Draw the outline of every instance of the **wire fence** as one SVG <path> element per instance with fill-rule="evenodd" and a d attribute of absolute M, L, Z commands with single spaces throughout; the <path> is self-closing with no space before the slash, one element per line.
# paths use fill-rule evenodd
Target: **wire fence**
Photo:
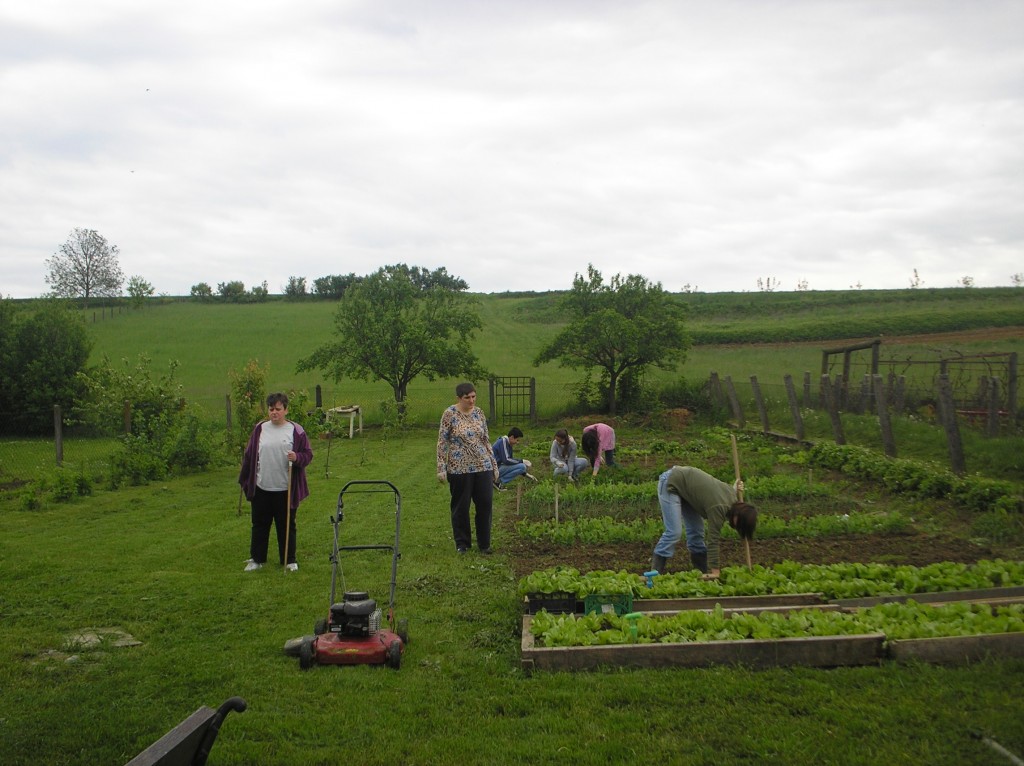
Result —
<path fill-rule="evenodd" d="M 828 423 L 824 416 L 831 400 L 842 414 L 876 414 L 880 392 L 894 418 L 938 422 L 938 394 L 926 378 L 908 382 L 897 376 L 887 376 L 881 390 L 870 380 L 846 381 L 841 376 L 817 378 L 806 372 L 780 381 L 760 380 L 756 376 L 736 381 L 711 373 L 704 386 L 705 404 L 737 422 L 741 427 L 801 435 L 796 420 L 806 420 L 816 437 L 830 438 Z M 109 472 L 111 459 L 120 442 L 115 436 L 96 437 L 73 428 L 65 430 L 60 438 L 18 436 L 0 438 L 0 493 L 14 492 L 34 481 L 47 479 L 57 468 L 86 475 L 99 484 Z M 358 437 L 360 426 L 364 432 L 394 425 L 394 399 L 389 385 L 363 385 L 355 401 L 350 386 L 314 384 L 307 401 L 330 416 L 328 427 L 335 438 Z M 961 384 L 955 406 L 960 425 L 1000 436 L 1020 434 L 1021 424 L 1012 389 L 1003 384 L 965 386 Z M 493 416 L 492 429 L 518 425 L 525 427 L 536 421 L 548 421 L 583 413 L 576 388 L 571 385 L 548 385 L 537 383 L 529 414 L 510 413 L 494 397 L 494 386 L 478 386 L 478 406 Z M 435 427 L 443 410 L 455 401 L 452 383 L 421 383 L 410 387 L 402 425 L 411 428 Z M 203 412 L 212 433 L 222 435 L 225 460 L 235 461 L 230 445 L 239 443 L 233 438 L 230 396 L 226 393 L 192 398 L 189 403 Z M 358 413 L 347 412 L 355 405 Z"/>
<path fill-rule="evenodd" d="M 117 436 L 98 437 L 81 428 L 63 427 L 59 435 L 36 436 L 10 435 L 0 438 L 0 494 L 18 491 L 32 482 L 49 480 L 56 469 L 85 475 L 95 483 L 101 483 L 109 476 L 112 457 L 121 444 Z M 309 402 L 310 410 L 304 417 L 326 417 L 324 426 L 337 438 L 346 438 L 394 424 L 394 400 L 391 388 L 385 384 L 362 386 L 360 394 L 353 398 L 351 387 L 314 384 L 304 399 Z M 454 386 L 448 382 L 410 386 L 401 425 L 408 428 L 436 427 L 443 410 L 455 401 Z M 238 426 L 233 421 L 230 394 L 217 394 L 189 398 L 189 405 L 201 414 L 210 431 L 222 442 L 225 461 L 236 460 L 233 445 L 239 443 L 232 430 Z M 570 386 L 538 386 L 532 413 L 533 420 L 556 418 L 572 409 L 574 394 Z M 527 426 L 532 418 L 529 410 L 519 418 L 502 410 L 499 403 L 491 398 L 488 385 L 484 383 L 478 389 L 478 405 L 487 413 L 495 413 L 492 427 L 503 428 L 513 424 Z M 358 407 L 356 412 L 332 412 L 332 410 L 348 410 Z M 119 422 L 112 430 L 119 431 L 124 427 Z"/>

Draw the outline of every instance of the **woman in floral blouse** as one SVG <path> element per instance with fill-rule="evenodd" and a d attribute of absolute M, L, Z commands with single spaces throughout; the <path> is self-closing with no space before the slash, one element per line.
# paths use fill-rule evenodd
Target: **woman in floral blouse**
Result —
<path fill-rule="evenodd" d="M 448 481 L 451 497 L 451 523 L 457 553 L 466 553 L 472 544 L 472 532 L 469 515 L 470 502 L 475 508 L 475 523 L 478 549 L 485 554 L 491 553 L 491 534 L 493 487 L 498 478 L 498 468 L 493 459 L 485 414 L 476 404 L 476 390 L 472 383 L 461 383 L 455 388 L 456 402 L 445 410 L 441 418 L 437 447 L 437 477 L 440 482 Z"/>

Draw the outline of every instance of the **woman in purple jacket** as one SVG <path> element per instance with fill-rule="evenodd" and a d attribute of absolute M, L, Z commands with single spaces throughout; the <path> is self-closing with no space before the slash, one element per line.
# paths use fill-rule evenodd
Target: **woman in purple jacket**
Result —
<path fill-rule="evenodd" d="M 262 568 L 267 559 L 271 522 L 275 525 L 278 543 L 279 561 L 290 571 L 297 571 L 295 513 L 300 502 L 309 495 L 305 472 L 313 457 L 309 439 L 301 425 L 287 419 L 288 397 L 283 393 L 274 393 L 267 396 L 268 419 L 256 424 L 245 449 L 238 481 L 251 505 L 251 527 L 250 559 L 246 562 L 245 571 L 254 571 Z M 289 475 L 291 480 L 290 487 L 290 508 L 287 508 L 289 495 Z M 286 536 L 288 540 L 288 552 L 284 550 Z"/>

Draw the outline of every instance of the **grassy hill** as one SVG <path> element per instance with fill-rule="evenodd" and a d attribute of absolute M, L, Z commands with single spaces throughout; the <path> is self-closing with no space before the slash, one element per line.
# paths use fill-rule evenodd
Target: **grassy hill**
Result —
<path fill-rule="evenodd" d="M 934 359 L 945 353 L 1024 352 L 1024 290 L 1008 288 L 926 290 L 688 294 L 677 297 L 689 310 L 688 326 L 695 345 L 675 373 L 652 372 L 653 380 L 704 380 L 712 370 L 742 381 L 756 374 L 760 380 L 781 383 L 783 375 L 820 371 L 821 349 L 844 339 L 884 337 L 882 357 Z M 336 382 L 311 373 L 296 374 L 296 363 L 332 336 L 335 303 L 322 301 L 290 302 L 275 299 L 258 305 L 182 302 L 154 302 L 143 309 L 98 317 L 92 309 L 86 314 L 94 342 L 91 363 L 105 355 L 115 360 L 145 354 L 159 371 L 174 359 L 180 363 L 177 375 L 189 399 L 216 413 L 222 412 L 232 370 L 239 370 L 251 358 L 268 367 L 268 386 L 312 390 L 320 383 L 325 406 L 360 402 L 371 419 L 380 401 L 391 398 L 390 387 L 380 383 L 347 380 Z M 548 412 L 567 402 L 577 374 L 551 363 L 534 368 L 531 360 L 568 319 L 559 314 L 559 293 L 476 294 L 483 326 L 473 345 L 483 365 L 497 375 L 535 376 Z M 432 421 L 439 407 L 448 405 L 453 382 L 417 379 L 409 389 L 413 415 Z M 893 344 L 898 337 L 974 331 L 960 339 Z M 988 333 L 985 328 L 1018 328 L 1018 332 Z"/>

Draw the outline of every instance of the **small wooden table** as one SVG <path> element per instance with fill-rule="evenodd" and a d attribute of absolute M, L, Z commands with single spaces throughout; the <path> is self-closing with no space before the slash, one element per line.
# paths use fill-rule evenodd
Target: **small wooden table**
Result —
<path fill-rule="evenodd" d="M 349 439 L 354 438 L 354 425 L 358 416 L 359 432 L 361 435 L 363 431 L 363 426 L 361 412 L 361 405 L 353 404 L 331 408 L 327 412 L 329 417 L 348 415 L 349 419 Z"/>

